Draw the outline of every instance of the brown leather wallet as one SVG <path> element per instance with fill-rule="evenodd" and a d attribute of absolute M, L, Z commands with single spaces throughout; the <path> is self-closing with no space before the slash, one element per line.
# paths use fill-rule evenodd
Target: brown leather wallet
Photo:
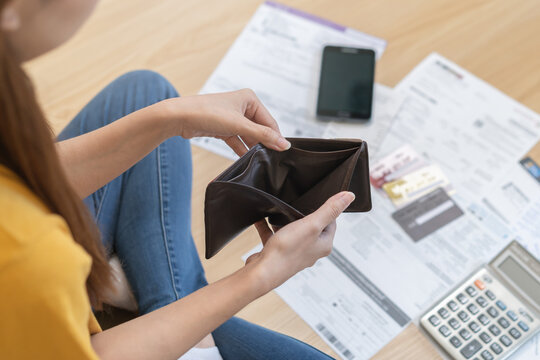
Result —
<path fill-rule="evenodd" d="M 338 192 L 347 190 L 355 193 L 356 198 L 345 212 L 365 212 L 371 210 L 367 143 L 361 140 L 351 139 L 338 139 L 288 138 L 291 143 L 290 150 L 280 152 L 267 148 L 261 144 L 256 145 L 209 184 L 206 189 L 205 200 L 205 224 L 206 258 L 211 258 L 232 239 L 248 227 L 258 221 L 267 218 L 271 225 L 282 226 L 299 219 L 315 211 L 330 197 Z"/>

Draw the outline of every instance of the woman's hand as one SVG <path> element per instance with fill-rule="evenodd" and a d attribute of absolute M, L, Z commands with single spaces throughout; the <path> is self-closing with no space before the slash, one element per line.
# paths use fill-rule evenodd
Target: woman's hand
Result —
<path fill-rule="evenodd" d="M 247 152 L 246 146 L 250 148 L 260 142 L 268 147 L 278 151 L 287 150 L 291 144 L 282 136 L 276 122 L 251 89 L 242 90 L 222 93 L 191 96 L 165 100 L 167 104 L 171 105 L 174 113 L 180 114 L 177 133 L 184 138 L 190 138 L 204 136 L 215 137 L 223 140 L 240 156 Z"/>
<path fill-rule="evenodd" d="M 265 221 L 257 222 L 256 227 L 264 246 L 262 251 L 250 256 L 246 262 L 246 266 L 254 269 L 263 283 L 266 291 L 272 290 L 300 271 L 313 265 L 318 259 L 329 255 L 332 250 L 333 240 L 336 228 L 335 220 L 352 202 L 356 196 L 350 192 L 340 192 L 329 199 L 316 211 L 302 219 L 289 224 L 281 228 L 274 233 L 270 229 Z"/>

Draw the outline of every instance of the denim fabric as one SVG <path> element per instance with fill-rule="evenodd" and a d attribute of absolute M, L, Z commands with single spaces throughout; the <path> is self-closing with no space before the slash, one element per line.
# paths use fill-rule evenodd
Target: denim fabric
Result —
<path fill-rule="evenodd" d="M 102 235 L 102 240 L 109 253 L 116 253 L 121 262 L 142 314 L 150 312 L 185 296 L 207 285 L 203 269 L 191 235 L 191 196 L 192 168 L 190 144 L 188 140 L 178 137 L 169 139 L 128 170 L 84 200 L 96 220 Z M 142 70 L 128 73 L 116 79 L 91 100 L 58 136 L 58 140 L 64 140 L 102 127 L 130 113 L 165 99 L 179 96 L 173 86 L 159 74 L 150 71 Z M 214 339 L 224 359 L 329 359 L 323 353 L 299 341 L 233 317 L 213 332 Z"/>

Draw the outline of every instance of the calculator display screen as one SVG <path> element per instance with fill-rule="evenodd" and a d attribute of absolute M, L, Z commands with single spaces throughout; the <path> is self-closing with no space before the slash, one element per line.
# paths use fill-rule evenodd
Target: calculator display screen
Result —
<path fill-rule="evenodd" d="M 513 258 L 509 256 L 503 261 L 498 265 L 499 269 L 522 290 L 526 294 L 534 301 L 539 302 L 540 296 L 540 283 L 528 272 Z"/>

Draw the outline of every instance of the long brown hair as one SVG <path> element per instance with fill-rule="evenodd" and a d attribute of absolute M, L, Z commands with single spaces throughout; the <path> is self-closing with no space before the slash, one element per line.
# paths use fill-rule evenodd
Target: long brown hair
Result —
<path fill-rule="evenodd" d="M 110 270 L 100 238 L 98 230 L 87 208 L 70 185 L 60 163 L 54 142 L 54 135 L 47 122 L 36 99 L 31 81 L 21 67 L 8 43 L 5 34 L 0 31 L 0 163 L 6 166 L 19 176 L 26 184 L 43 202 L 51 211 L 63 217 L 67 223 L 76 242 L 80 244 L 92 258 L 92 268 L 86 284 L 89 297 L 94 308 L 101 309 L 105 291 L 111 284 Z M 0 11 L 8 1 L 0 0 Z"/>

